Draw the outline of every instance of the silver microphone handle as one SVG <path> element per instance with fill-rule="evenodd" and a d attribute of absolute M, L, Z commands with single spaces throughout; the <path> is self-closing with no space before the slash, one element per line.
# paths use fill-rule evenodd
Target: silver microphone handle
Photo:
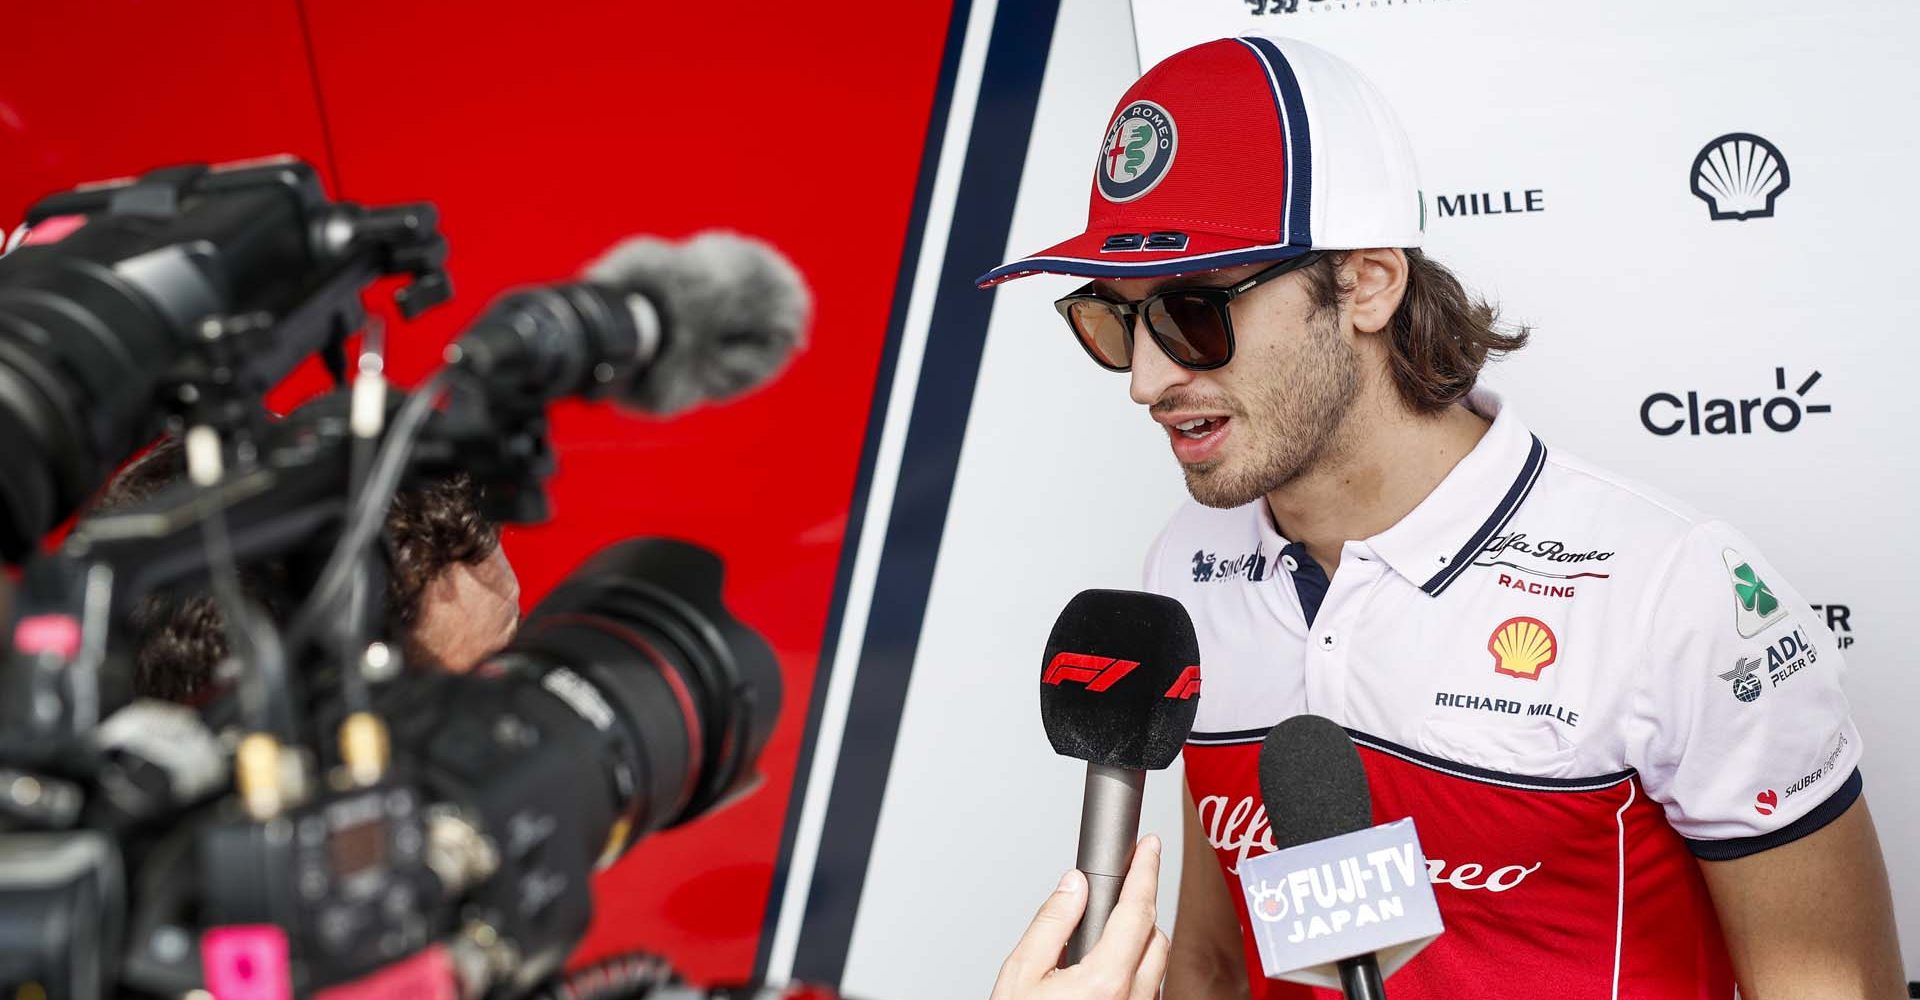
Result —
<path fill-rule="evenodd" d="M 1124 878 L 1131 863 L 1138 832 L 1145 771 L 1089 763 L 1085 788 L 1076 865 L 1088 881 L 1089 894 L 1085 913 L 1067 944 L 1060 967 L 1064 968 L 1079 963 L 1099 939 L 1116 904 Z"/>

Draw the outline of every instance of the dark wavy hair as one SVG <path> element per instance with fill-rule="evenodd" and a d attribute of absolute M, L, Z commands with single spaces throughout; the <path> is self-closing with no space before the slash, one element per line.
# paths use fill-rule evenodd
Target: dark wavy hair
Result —
<path fill-rule="evenodd" d="M 433 578 L 455 563 L 479 563 L 498 545 L 498 526 L 480 512 L 478 488 L 463 474 L 397 493 L 389 510 L 385 533 L 388 561 L 386 602 L 389 634 L 405 635 L 418 618 L 422 593 Z M 131 615 L 138 634 L 135 683 L 136 695 L 184 702 L 201 699 L 212 691 L 214 669 L 228 654 L 224 620 L 212 596 L 203 590 L 168 590 L 148 597 Z M 143 501 L 186 477 L 185 456 L 180 440 L 169 436 L 120 471 L 89 508 L 88 515 L 108 513 Z M 272 562 L 241 567 L 241 591 L 278 618 L 291 612 L 277 596 L 286 592 L 287 568 Z"/>
<path fill-rule="evenodd" d="M 1434 413 L 1464 398 L 1476 383 L 1482 369 L 1488 362 L 1524 347 L 1531 335 L 1530 327 L 1502 325 L 1496 306 L 1468 292 L 1451 271 L 1417 249 L 1407 249 L 1408 275 L 1404 296 L 1387 329 L 1390 371 L 1401 399 L 1418 413 Z M 1335 309 L 1353 287 L 1342 283 L 1339 268 L 1348 255 L 1331 252 L 1303 270 L 1317 309 Z"/>

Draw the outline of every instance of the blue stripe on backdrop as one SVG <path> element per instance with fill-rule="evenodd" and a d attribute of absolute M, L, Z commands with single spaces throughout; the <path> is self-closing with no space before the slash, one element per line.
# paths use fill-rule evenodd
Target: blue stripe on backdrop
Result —
<path fill-rule="evenodd" d="M 877 579 L 794 966 L 794 979 L 836 985 L 842 978 L 923 621 L 986 336 L 994 295 L 974 288 L 973 278 L 998 262 L 1004 254 L 1056 18 L 1059 0 L 1003 0 L 996 12 L 933 311 L 933 321 L 910 420 L 896 494 Z"/>
<path fill-rule="evenodd" d="M 792 853 L 806 794 L 821 719 L 845 613 L 850 583 L 865 520 L 879 446 L 886 420 L 906 314 L 910 303 L 933 188 L 943 148 L 957 72 L 972 8 L 971 0 L 955 0 L 950 14 L 938 79 L 927 124 L 917 182 L 900 260 L 884 344 L 874 383 L 875 387 L 825 629 L 780 844 L 761 929 L 753 976 L 756 983 L 764 979 L 790 873 Z"/>

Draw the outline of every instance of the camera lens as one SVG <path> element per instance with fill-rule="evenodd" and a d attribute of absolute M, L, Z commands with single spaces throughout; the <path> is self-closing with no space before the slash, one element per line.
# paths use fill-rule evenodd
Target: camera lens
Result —
<path fill-rule="evenodd" d="M 469 820 L 496 849 L 497 865 L 459 903 L 500 929 L 520 950 L 514 982 L 526 988 L 559 968 L 590 919 L 590 897 L 576 888 L 648 833 L 696 819 L 747 788 L 780 708 L 781 682 L 776 660 L 766 642 L 730 614 L 721 601 L 723 566 L 719 556 L 686 542 L 646 538 L 619 543 L 598 553 L 565 579 L 531 613 L 513 643 L 466 675 L 416 670 L 385 687 L 376 708 L 390 723 L 402 783 L 417 779 L 433 799 Z"/>
<path fill-rule="evenodd" d="M 502 659 L 518 661 L 511 669 L 539 674 L 550 691 L 557 686 L 548 671 L 563 667 L 592 686 L 617 717 L 628 751 L 625 769 L 633 776 L 626 810 L 635 837 L 695 819 L 746 786 L 775 721 L 782 696 L 777 662 L 764 640 L 733 617 L 721 602 L 723 564 L 717 555 L 690 544 L 661 538 L 623 542 L 601 551 L 559 585 L 531 614 Z"/>
<path fill-rule="evenodd" d="M 115 466 L 156 434 L 163 412 L 160 387 L 195 357 L 204 319 L 244 315 L 279 322 L 307 304 L 332 261 L 313 242 L 310 214 L 325 201 L 310 167 L 281 164 L 225 173 L 191 165 L 154 171 L 133 185 L 112 185 L 54 196 L 35 208 L 45 226 L 55 217 L 87 221 L 43 244 L 28 243 L 0 258 L 0 464 L 0 558 L 17 562 L 104 482 Z M 283 336 L 277 331 L 242 344 L 202 379 L 263 391 L 321 345 Z"/>
<path fill-rule="evenodd" d="M 104 479 L 114 463 L 135 447 L 149 417 L 154 381 L 173 359 L 166 325 L 115 272 L 77 253 L 27 247 L 10 256 L 0 274 L 0 458 L 11 472 L 0 485 L 0 556 L 16 561 L 31 551 L 39 537 L 73 509 Z M 82 234 L 67 237 L 80 244 Z"/>

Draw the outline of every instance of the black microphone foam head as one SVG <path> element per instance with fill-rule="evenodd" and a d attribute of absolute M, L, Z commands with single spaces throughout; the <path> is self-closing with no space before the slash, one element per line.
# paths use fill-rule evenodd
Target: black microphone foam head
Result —
<path fill-rule="evenodd" d="M 1040 691 L 1042 721 L 1055 752 L 1099 764 L 1131 769 L 1161 769 L 1172 763 L 1191 731 L 1201 689 L 1197 640 L 1189 614 L 1176 599 L 1133 591 L 1087 590 L 1075 596 L 1056 621 L 1043 658 Z"/>
<path fill-rule="evenodd" d="M 1348 733 L 1334 722 L 1316 715 L 1300 715 L 1282 721 L 1267 733 L 1259 760 L 1259 781 L 1275 843 L 1280 850 L 1372 827 L 1370 794 L 1365 769 Z"/>

